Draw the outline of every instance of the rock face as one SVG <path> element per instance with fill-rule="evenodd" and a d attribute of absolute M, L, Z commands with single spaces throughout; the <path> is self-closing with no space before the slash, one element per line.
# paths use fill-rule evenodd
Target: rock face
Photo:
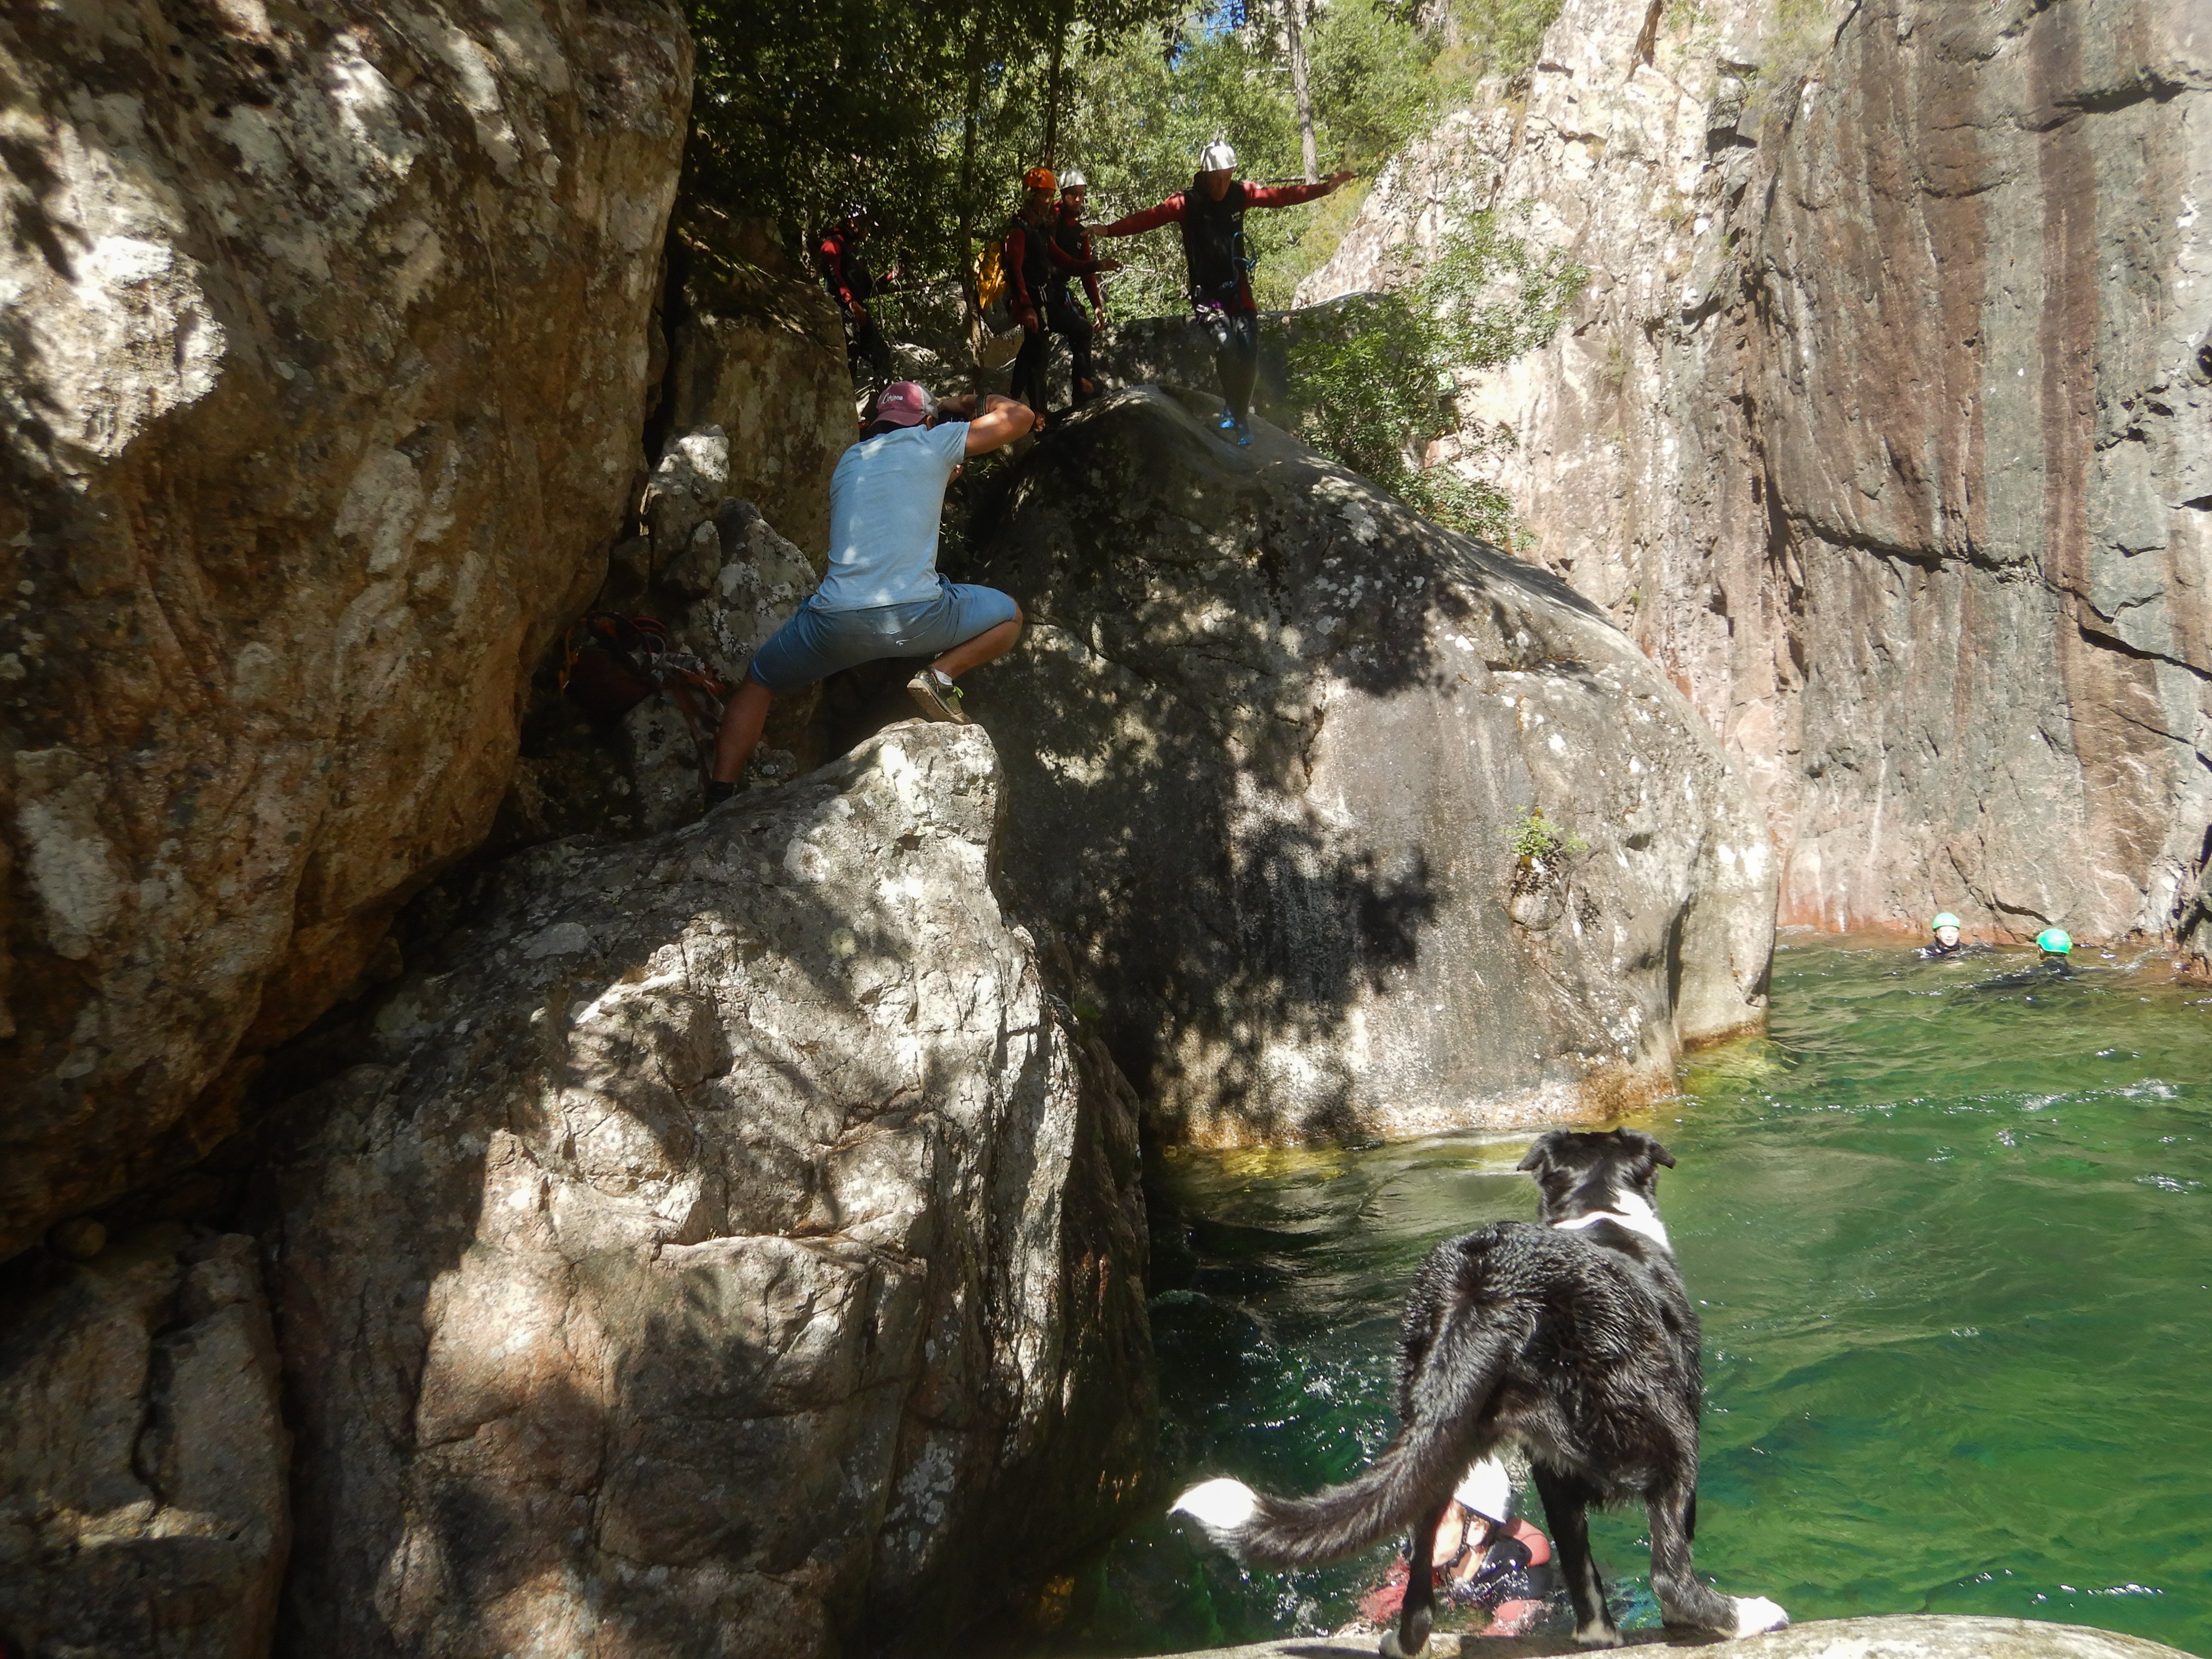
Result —
<path fill-rule="evenodd" d="M 23 1306 L 5 1308 L 0 1346 L 0 1633 L 30 1655 L 95 1654 L 112 1659 L 258 1659 L 269 1650 L 289 1536 L 286 1482 L 289 1440 L 279 1411 L 277 1362 L 252 1239 L 153 1228 L 108 1249 Z"/>
<path fill-rule="evenodd" d="M 1579 317 L 1547 348 L 1468 392 L 1467 412 L 1512 425 L 1521 447 L 1494 469 L 1534 532 L 1534 553 L 1612 613 L 1686 690 L 1744 769 L 1770 815 L 1782 858 L 1782 918 L 1832 927 L 1916 922 L 1946 907 L 1982 930 L 2019 935 L 2055 921 L 2082 937 L 2212 932 L 2203 890 L 2212 780 L 2212 227 L 2199 203 L 2212 163 L 2212 17 L 2190 0 L 2007 0 L 1975 7 L 1894 0 L 1795 10 L 1752 0 L 1653 11 L 1641 0 L 1568 0 L 1526 88 L 1455 118 L 1396 165 L 1337 259 L 1301 291 L 1310 301 L 1375 283 L 1386 250 L 1435 241 L 1455 191 L 1571 252 L 1591 273 Z"/>
<path fill-rule="evenodd" d="M 0 497 L 0 733 L 9 903 L 0 1139 L 0 1255 L 60 1216 L 190 1158 L 223 1132 L 254 1052 L 298 1030 L 357 981 L 396 904 L 486 832 L 514 761 L 522 690 L 559 619 L 590 596 L 639 469 L 650 307 L 689 99 L 690 47 L 673 0 L 517 0 L 499 9 L 349 0 L 301 9 L 238 0 L 173 15 L 118 0 L 12 9 L 0 23 L 0 66 L 9 87 L 0 185 L 15 233 L 0 248 L 0 393 L 9 412 Z"/>
<path fill-rule="evenodd" d="M 830 1656 L 842 1636 L 916 1651 L 1036 1583 L 1030 1571 L 1104 1534 L 1131 1497 L 1152 1436 L 1133 1096 L 1042 985 L 1030 936 L 1003 918 L 989 878 L 1002 781 L 981 731 L 909 724 L 880 734 L 836 766 L 669 836 L 610 848 L 563 842 L 519 856 L 449 961 L 404 980 L 379 1015 L 377 1051 L 294 1109 L 295 1139 L 272 1156 L 281 1218 L 280 1322 L 297 1431 L 298 1548 L 286 1605 L 288 1650 L 337 1656 L 620 1653 Z"/>
<path fill-rule="evenodd" d="M 1006 860 L 1022 890 L 1065 934 L 1119 1060 L 1174 1133 L 1212 1144 L 1388 1133 L 1606 1113 L 1670 1080 L 1681 1046 L 1759 1024 L 1771 944 L 1773 880 L 1766 837 L 1747 791 L 1686 702 L 1596 611 L 1547 574 L 1436 527 L 1271 428 L 1240 452 L 1210 434 L 1211 398 L 1146 389 L 1096 404 L 1019 464 L 975 576 L 1013 592 L 1032 619 L 1024 650 L 969 680 L 969 700 L 1006 755 L 1014 824 Z"/>
<path fill-rule="evenodd" d="M 2084 1627 L 2021 1620 L 1960 1616 L 1905 1615 L 1816 1621 L 1728 1644 L 1730 1659 L 2187 1659 L 2178 1650 L 2157 1643 Z M 1375 1642 L 1306 1638 L 1188 1653 L 1181 1659 L 1368 1659 Z M 1456 1645 L 1463 1654 L 1490 1659 L 1526 1659 L 1581 1652 L 1571 1641 L 1479 1638 L 1459 1642 L 1449 1635 L 1437 1638 L 1428 1651 L 1441 1659 Z M 1687 1631 L 1677 1636 L 1656 1630 L 1625 1632 L 1626 1646 L 1708 1647 L 1715 1638 Z"/>
<path fill-rule="evenodd" d="M 671 361 L 666 386 L 669 401 L 661 416 L 679 433 L 714 426 L 730 441 L 728 493 L 749 499 L 821 569 L 830 544 L 829 481 L 837 460 L 856 438 L 854 404 L 838 312 L 822 286 L 787 269 L 767 234 L 695 213 L 673 244 L 678 266 L 667 324 Z"/>

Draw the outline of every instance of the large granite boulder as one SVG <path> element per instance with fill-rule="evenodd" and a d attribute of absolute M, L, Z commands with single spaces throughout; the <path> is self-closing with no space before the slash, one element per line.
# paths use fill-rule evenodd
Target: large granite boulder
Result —
<path fill-rule="evenodd" d="M 252 1239 L 155 1226 L 100 1250 L 98 1229 L 88 1225 L 92 1258 L 22 1300 L 0 1303 L 0 1644 L 30 1656 L 99 1656 L 100 1659 L 261 1659 L 269 1650 L 290 1534 L 286 1487 L 289 1441 L 280 1413 L 278 1364 Z"/>
<path fill-rule="evenodd" d="M 1232 448 L 1211 431 L 1212 398 L 1140 388 L 1095 404 L 1018 465 L 972 574 L 1013 592 L 1031 617 L 1024 649 L 969 678 L 969 701 L 1006 756 L 1012 820 L 1006 858 L 1019 888 L 1062 933 L 1118 1059 L 1172 1133 L 1212 1144 L 1380 1134 L 1600 1115 L 1670 1087 L 1684 1046 L 1760 1025 L 1771 945 L 1773 878 L 1765 831 L 1746 787 L 1686 702 L 1595 608 L 1543 572 L 1430 524 L 1356 477 L 1262 423 L 1249 450 Z"/>
<path fill-rule="evenodd" d="M 257 1052 L 289 1036 L 357 985 L 400 902 L 485 835 L 514 761 L 522 690 L 561 619 L 590 597 L 638 474 L 656 272 L 685 128 L 691 49 L 674 0 L 264 6 L 256 0 L 167 10 L 118 0 L 74 0 L 0 16 L 0 192 L 13 233 L 0 242 L 0 860 L 10 872 L 0 961 L 0 1255 L 59 1217 L 191 1158 L 226 1131 Z"/>
<path fill-rule="evenodd" d="M 1532 553 L 1608 611 L 1680 682 L 1720 734 L 1767 807 L 1782 859 L 1782 919 L 1832 927 L 1923 923 L 1935 908 L 1960 911 L 1975 932 L 2016 937 L 2061 921 L 2081 938 L 2168 934 L 2212 953 L 2203 892 L 2212 778 L 2203 761 L 2212 712 L 2212 275 L 2200 202 L 2212 164 L 2212 28 L 2201 0 L 1878 0 L 1826 11 L 1749 0 L 1655 10 L 1643 0 L 1567 0 L 1524 87 L 1494 87 L 1392 164 L 1335 258 L 1300 289 L 1306 303 L 1387 282 L 1476 207 L 1581 262 L 1590 276 L 1576 315 L 1548 346 L 1465 387 L 1461 409 L 1520 438 L 1480 459 L 1533 529 Z"/>
<path fill-rule="evenodd" d="M 518 855 L 444 960 L 416 968 L 383 1003 L 364 1061 L 297 1103 L 271 1159 L 283 1352 L 296 1431 L 296 1547 L 285 1612 L 287 1650 L 349 1656 L 662 1652 L 751 1658 L 932 1649 L 1113 1529 L 1142 1471 L 1152 1423 L 1133 1095 L 1041 979 L 1037 948 L 1002 912 L 991 880 L 1003 781 L 982 732 L 908 723 L 791 786 L 748 794 L 684 830 L 614 847 L 566 841 Z"/>

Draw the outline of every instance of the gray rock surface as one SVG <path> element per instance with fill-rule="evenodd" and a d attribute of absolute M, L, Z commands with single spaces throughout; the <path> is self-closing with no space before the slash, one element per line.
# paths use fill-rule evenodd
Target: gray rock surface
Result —
<path fill-rule="evenodd" d="M 563 842 L 518 856 L 442 962 L 420 965 L 383 1004 L 363 1062 L 295 1104 L 273 1159 L 285 1366 L 298 1429 L 297 1538 L 283 1644 L 326 1656 L 630 1652 L 827 1656 L 846 1638 L 922 1652 L 1114 1527 L 1133 1492 L 1152 1432 L 1133 1095 L 1045 986 L 1030 936 L 1002 915 L 991 878 L 1003 782 L 982 731 L 908 723 L 792 786 L 748 794 L 686 830 L 613 848 Z"/>
<path fill-rule="evenodd" d="M 268 1650 L 290 1534 L 286 1487 L 289 1440 L 280 1413 L 278 1364 L 252 1239 L 163 1226 L 109 1244 L 25 1304 L 0 1309 L 0 1632 L 31 1656 L 97 1656 L 102 1659 L 257 1659 Z"/>
<path fill-rule="evenodd" d="M 524 690 L 560 622 L 593 592 L 641 467 L 649 317 L 690 95 L 690 44 L 673 0 L 264 5 L 255 0 L 169 10 L 118 0 L 73 0 L 0 15 L 0 78 L 7 87 L 0 191 L 13 234 L 0 241 L 0 397 L 9 429 L 0 467 L 0 859 L 11 869 L 0 963 L 0 1255 L 56 1220 L 193 1158 L 228 1131 L 258 1051 L 295 1032 L 357 985 L 398 903 L 488 830 L 514 764 Z"/>
<path fill-rule="evenodd" d="M 1929 1615 L 1899 1615 L 1810 1622 L 1770 1634 L 1733 1642 L 1703 1634 L 1641 1631 L 1626 1632 L 1630 1647 L 1711 1647 L 1735 1659 L 2188 1659 L 2176 1650 L 2147 1640 L 2081 1626 L 2013 1619 Z M 1179 1659 L 1370 1659 L 1376 1649 L 1374 1639 L 1300 1638 L 1187 1653 Z M 1582 1653 L 1570 1640 L 1510 1640 L 1440 1635 L 1423 1652 L 1439 1659 L 1461 1652 L 1470 1659 L 1527 1659 Z"/>
<path fill-rule="evenodd" d="M 1752 0 L 1653 12 L 1643 0 L 1567 0 L 1522 94 L 1498 88 L 1394 163 L 1334 260 L 1300 289 L 1306 301 L 1376 284 L 1403 251 L 1434 246 L 1460 199 L 1572 254 L 1591 274 L 1578 313 L 1549 347 L 1466 388 L 1464 414 L 1513 428 L 1520 447 L 1483 460 L 1534 530 L 1532 553 L 1609 611 L 1706 714 L 1761 798 L 1782 855 L 1782 920 L 1831 927 L 1923 923 L 1936 908 L 1961 912 L 1974 932 L 2014 937 L 2059 921 L 2081 938 L 2165 933 L 2212 949 L 2212 908 L 2203 898 L 2212 789 L 2212 226 L 2201 204 L 2212 166 L 2212 15 L 2198 0 L 1892 0 L 1796 9 Z"/>
<path fill-rule="evenodd" d="M 827 556 L 829 533 L 829 481 L 836 461 L 856 436 L 854 399 L 837 311 L 820 283 L 789 268 L 767 228 L 732 223 L 696 209 L 681 229 L 678 246 L 684 269 L 677 311 L 668 320 L 667 404 L 659 416 L 679 433 L 714 425 L 729 436 L 730 493 L 752 501 L 820 568 Z"/>
<path fill-rule="evenodd" d="M 1022 891 L 1062 933 L 1118 1059 L 1172 1133 L 1215 1144 L 1384 1134 L 1606 1115 L 1671 1084 L 1681 1048 L 1762 1022 L 1774 890 L 1766 836 L 1747 791 L 1689 705 L 1596 610 L 1546 573 L 1436 527 L 1269 427 L 1237 451 L 1167 393 L 1140 389 L 1096 404 L 1018 464 L 973 575 L 1014 592 L 1032 620 L 1023 649 L 967 681 L 969 704 L 1006 756 L 1013 824 L 1005 857 Z M 1538 811 L 1559 844 L 1522 859 L 1510 842 Z"/>

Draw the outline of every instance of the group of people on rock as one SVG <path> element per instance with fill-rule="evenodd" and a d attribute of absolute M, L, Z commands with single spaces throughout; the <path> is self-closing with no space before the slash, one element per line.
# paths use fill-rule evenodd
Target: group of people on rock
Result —
<path fill-rule="evenodd" d="M 852 373 L 878 387 L 868 422 L 832 474 L 829 568 L 817 592 L 755 653 L 742 684 L 726 702 L 716 736 L 706 795 L 710 807 L 733 794 L 758 744 L 775 696 L 797 692 L 840 670 L 877 659 L 928 657 L 907 689 L 929 719 L 965 723 L 958 676 L 1011 650 L 1024 625 L 1019 605 L 999 590 L 946 580 L 935 568 L 944 494 L 969 458 L 1002 447 L 1043 426 L 1050 341 L 1055 334 L 1068 340 L 1076 407 L 1097 394 L 1090 352 L 1095 323 L 1104 316 L 1098 276 L 1121 266 L 1096 254 L 1093 238 L 1129 236 L 1172 222 L 1182 228 L 1192 308 L 1213 337 L 1224 401 L 1218 428 L 1231 442 L 1249 443 L 1248 418 L 1257 368 L 1257 317 L 1242 223 L 1247 210 L 1289 207 L 1330 193 L 1354 175 L 1346 171 L 1310 184 L 1273 187 L 1237 179 L 1234 150 L 1219 141 L 1204 149 L 1190 189 L 1095 230 L 1084 221 L 1088 184 L 1080 172 L 1033 168 L 1024 177 L 1024 201 L 1000 240 L 1010 311 L 1025 337 L 1012 374 L 1012 394 L 939 398 L 914 381 L 890 382 L 892 356 L 868 305 L 901 279 L 896 270 L 875 277 L 863 255 L 870 220 L 863 204 L 849 203 L 815 244 L 823 278 L 845 319 Z"/>
<path fill-rule="evenodd" d="M 1289 208 L 1328 195 L 1356 175 L 1346 170 L 1310 183 L 1270 185 L 1237 179 L 1235 151 L 1218 140 L 1204 149 L 1190 186 L 1143 210 L 1096 228 L 1085 221 L 1089 183 L 1081 171 L 1033 167 L 1023 177 L 1023 203 L 997 239 L 1008 311 L 1024 337 L 1012 368 L 1011 393 L 1042 416 L 1045 412 L 1052 340 L 1065 339 L 1071 361 L 1072 405 L 1079 408 L 1098 392 L 1091 355 L 1094 333 L 1105 314 L 1099 275 L 1121 269 L 1120 260 L 1098 255 L 1093 239 L 1132 236 L 1171 222 L 1180 228 L 1192 313 L 1212 337 L 1224 402 L 1218 428 L 1237 443 L 1249 442 L 1247 423 L 1257 373 L 1258 314 L 1249 277 L 1254 264 L 1244 236 L 1244 216 L 1250 210 Z M 855 378 L 880 389 L 891 379 L 891 354 L 868 303 L 900 280 L 896 270 L 879 279 L 870 272 L 861 250 L 872 224 L 866 204 L 850 202 L 817 240 L 814 251 L 826 285 L 846 321 L 849 364 Z"/>

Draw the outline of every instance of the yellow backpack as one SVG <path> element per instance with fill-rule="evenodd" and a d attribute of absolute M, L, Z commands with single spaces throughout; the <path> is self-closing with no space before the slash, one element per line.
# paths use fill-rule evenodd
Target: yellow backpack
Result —
<path fill-rule="evenodd" d="M 986 244 L 976 270 L 975 291 L 978 309 L 988 315 L 1002 311 L 1007 289 L 1001 241 L 994 239 Z"/>

